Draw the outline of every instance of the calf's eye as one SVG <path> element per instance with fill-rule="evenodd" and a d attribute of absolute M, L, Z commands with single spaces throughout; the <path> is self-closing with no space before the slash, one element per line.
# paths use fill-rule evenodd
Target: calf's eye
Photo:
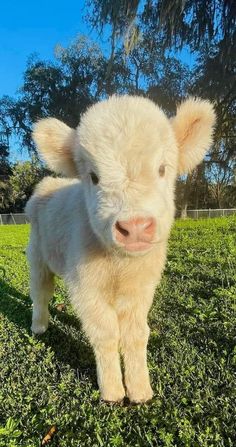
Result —
<path fill-rule="evenodd" d="M 159 173 L 160 177 L 164 177 L 165 173 L 165 165 L 161 164 L 163 165 L 160 165 L 159 169 Z"/>
<path fill-rule="evenodd" d="M 99 179 L 95 173 L 94 172 L 90 172 L 90 176 L 93 184 L 96 185 L 99 183 Z"/>

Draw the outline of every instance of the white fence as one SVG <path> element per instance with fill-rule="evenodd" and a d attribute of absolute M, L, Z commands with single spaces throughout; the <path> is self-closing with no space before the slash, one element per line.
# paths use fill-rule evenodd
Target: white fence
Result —
<path fill-rule="evenodd" d="M 186 218 L 191 218 L 195 219 L 202 218 L 207 218 L 222 217 L 231 215 L 236 214 L 236 208 L 234 209 L 200 209 L 190 210 L 192 209 L 186 210 Z M 177 213 L 177 217 L 180 217 L 180 213 L 181 212 Z"/>
<path fill-rule="evenodd" d="M 0 214 L 0 225 L 9 224 L 23 224 L 28 223 L 28 221 L 26 215 L 23 213 L 11 213 L 9 214 Z"/>
<path fill-rule="evenodd" d="M 191 210 L 187 210 L 186 213 L 186 218 L 194 218 L 192 219 L 204 218 L 221 217 L 236 214 L 236 208 L 234 209 L 207 209 Z M 29 223 L 28 219 L 24 213 L 12 213 L 8 214 L 0 214 L 0 225 L 9 224 L 24 224 Z M 177 218 L 181 217 L 180 215 L 180 211 L 177 211 L 176 216 Z"/>

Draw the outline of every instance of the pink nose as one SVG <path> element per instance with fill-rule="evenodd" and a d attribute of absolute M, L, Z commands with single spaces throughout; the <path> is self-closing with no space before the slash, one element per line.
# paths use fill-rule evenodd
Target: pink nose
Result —
<path fill-rule="evenodd" d="M 120 242 L 126 246 L 136 245 L 140 243 L 150 243 L 153 239 L 155 228 L 155 220 L 152 218 L 135 218 L 137 219 L 132 219 L 128 221 L 117 221 L 115 225 L 115 236 L 117 241 Z"/>

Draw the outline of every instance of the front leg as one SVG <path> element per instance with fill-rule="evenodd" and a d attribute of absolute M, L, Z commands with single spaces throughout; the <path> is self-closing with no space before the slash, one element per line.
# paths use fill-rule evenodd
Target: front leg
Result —
<path fill-rule="evenodd" d="M 97 378 L 102 400 L 110 402 L 118 402 L 122 401 L 125 395 L 124 387 L 122 381 L 122 377 L 118 347 L 119 343 L 119 328 L 117 315 L 112 307 L 105 301 L 104 296 L 95 289 L 90 288 L 90 292 L 85 297 L 78 293 L 72 297 L 72 301 L 82 321 L 83 327 L 93 347 L 95 353 L 97 369 Z"/>
<path fill-rule="evenodd" d="M 119 321 L 120 333 L 120 347 L 124 359 L 125 375 L 125 382 L 127 395 L 130 401 L 136 403 L 146 402 L 152 398 L 153 394 L 150 382 L 149 373 L 147 363 L 147 344 L 149 336 L 149 328 L 147 322 L 147 315 L 149 307 L 146 301 L 144 304 L 145 296 L 136 295 L 131 298 L 125 295 L 118 300 L 117 312 Z"/>

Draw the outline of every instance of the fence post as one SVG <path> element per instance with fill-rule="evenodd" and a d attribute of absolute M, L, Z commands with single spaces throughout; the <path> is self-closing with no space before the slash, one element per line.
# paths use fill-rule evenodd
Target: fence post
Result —
<path fill-rule="evenodd" d="M 0 213 L 0 219 L 1 225 L 3 225 L 2 216 Z"/>
<path fill-rule="evenodd" d="M 14 224 L 16 224 L 15 220 L 12 213 L 10 213 L 11 216 Z"/>

